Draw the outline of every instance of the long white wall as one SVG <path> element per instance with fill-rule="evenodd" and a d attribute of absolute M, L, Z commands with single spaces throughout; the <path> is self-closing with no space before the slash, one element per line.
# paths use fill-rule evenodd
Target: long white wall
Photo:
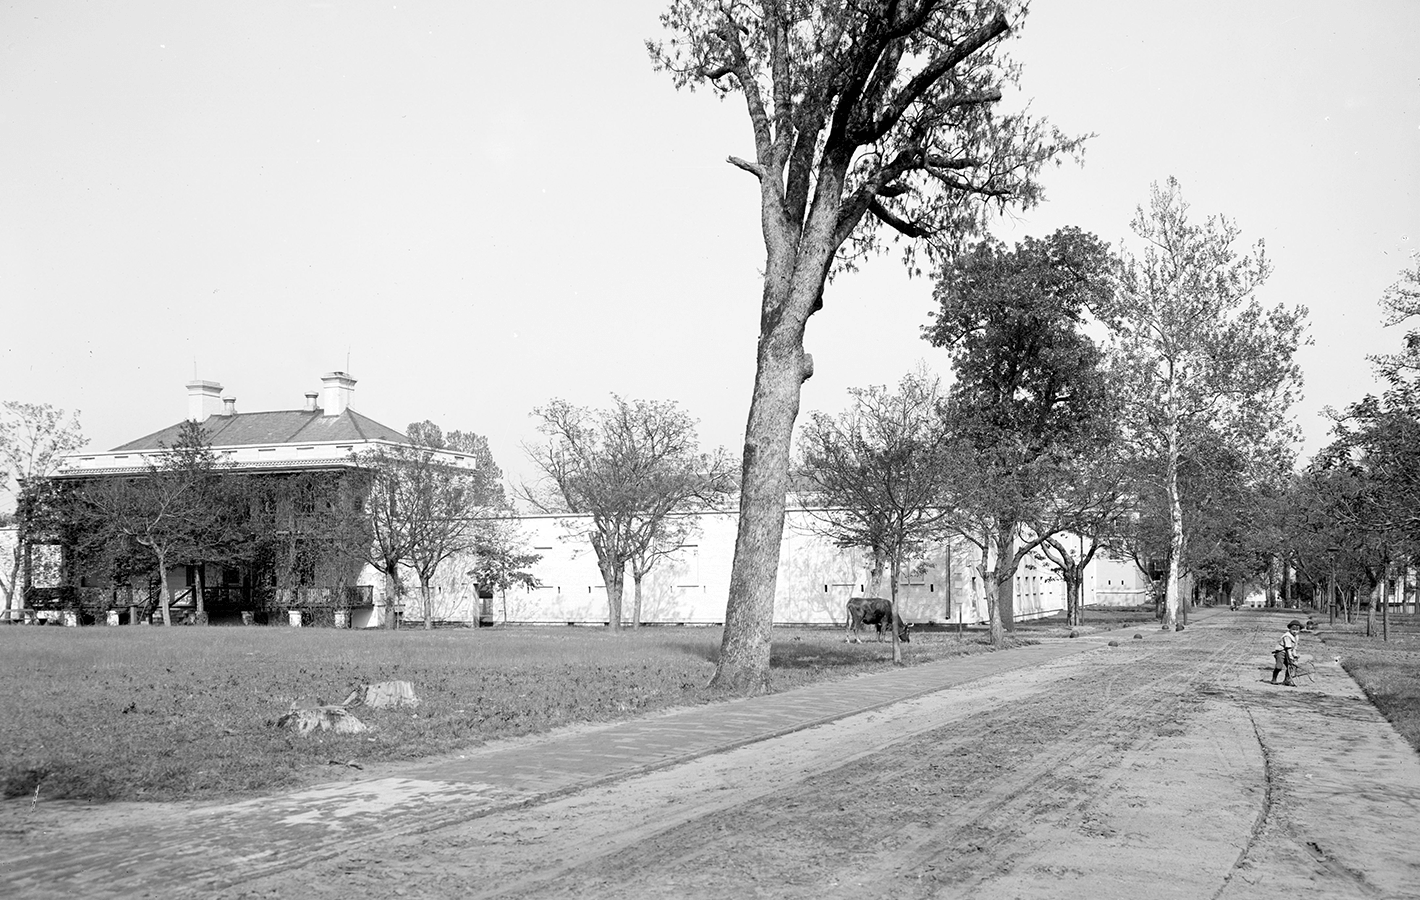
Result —
<path fill-rule="evenodd" d="M 563 516 L 525 516 L 518 519 L 528 546 L 543 557 L 532 569 L 541 586 L 534 590 L 515 589 L 490 601 L 494 621 L 557 624 L 606 622 L 608 610 L 605 586 L 587 536 L 588 518 Z M 842 624 L 849 597 L 889 595 L 887 582 L 873 588 L 862 552 L 841 550 L 813 531 L 813 519 L 801 510 L 791 510 L 787 517 L 776 584 L 775 623 Z M 643 582 L 643 623 L 716 624 L 724 620 L 735 537 L 735 513 L 696 514 L 697 528 L 676 553 L 660 561 Z M 981 582 L 974 570 L 978 556 L 973 546 L 959 540 L 939 546 L 912 564 L 899 586 L 900 608 L 907 621 L 978 624 L 988 619 Z M 1065 608 L 1065 585 L 1043 557 L 1033 554 L 1022 563 L 1015 580 L 1015 608 L 1021 620 L 1051 615 Z M 1147 583 L 1133 564 L 1101 559 L 1086 570 L 1085 603 L 1135 605 L 1147 598 Z M 441 620 L 472 621 L 479 607 L 475 591 L 465 574 L 472 566 L 467 559 L 448 561 L 435 584 L 434 617 Z M 406 603 L 406 620 L 423 619 L 419 600 L 412 591 Z M 629 571 L 623 601 L 623 616 L 629 620 L 635 597 Z"/>

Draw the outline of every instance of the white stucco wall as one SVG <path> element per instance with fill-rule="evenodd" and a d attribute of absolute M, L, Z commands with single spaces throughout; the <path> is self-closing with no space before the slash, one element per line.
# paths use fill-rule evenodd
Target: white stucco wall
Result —
<path fill-rule="evenodd" d="M 562 516 L 525 516 L 518 519 L 530 550 L 543 557 L 532 569 L 542 586 L 534 590 L 514 589 L 490 601 L 494 621 L 548 624 L 605 623 L 608 611 L 605 587 L 585 532 L 587 519 Z M 841 550 L 813 531 L 813 521 L 805 512 L 791 510 L 787 516 L 776 586 L 774 618 L 777 623 L 842 624 L 848 598 L 889 594 L 886 582 L 874 592 L 862 553 Z M 724 621 L 737 518 L 733 512 L 696 515 L 698 529 L 675 554 L 658 562 L 643 584 L 643 623 L 717 624 Z M 907 621 L 976 624 L 987 621 L 983 587 L 976 573 L 977 552 L 959 539 L 949 548 L 943 543 L 912 564 L 899 586 L 899 605 Z M 1024 561 L 1015 579 L 1015 608 L 1020 619 L 1048 616 L 1065 609 L 1065 585 L 1043 557 L 1034 553 Z M 479 606 L 474 586 L 466 574 L 472 561 L 453 559 L 444 566 L 434 585 L 435 619 L 472 622 Z M 1122 605 L 1140 602 L 1139 579 L 1128 576 L 1135 567 L 1101 559 L 1086 570 L 1085 603 L 1095 603 L 1095 584 L 1104 583 L 1103 601 Z M 423 620 L 413 578 L 406 606 L 406 621 Z M 623 615 L 629 620 L 634 600 L 632 581 L 628 572 L 623 603 Z"/>

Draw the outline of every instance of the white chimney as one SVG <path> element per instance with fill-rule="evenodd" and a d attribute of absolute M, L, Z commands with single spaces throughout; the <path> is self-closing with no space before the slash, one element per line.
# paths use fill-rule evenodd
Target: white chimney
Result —
<path fill-rule="evenodd" d="M 223 388 L 220 383 L 198 380 L 194 380 L 186 385 L 188 393 L 188 421 L 202 422 L 212 415 L 221 413 L 222 407 L 221 393 Z"/>
<path fill-rule="evenodd" d="M 309 391 L 304 393 L 305 401 L 304 411 L 313 412 L 318 409 L 317 400 L 319 396 L 319 392 L 313 391 Z"/>
<path fill-rule="evenodd" d="M 336 416 L 344 412 L 350 405 L 350 400 L 356 380 L 346 373 L 337 371 L 328 373 L 321 378 L 323 385 L 321 406 L 325 416 Z"/>
<path fill-rule="evenodd" d="M 224 408 L 222 412 L 223 416 L 231 417 L 236 415 L 236 400 L 232 397 L 225 397 L 223 400 Z"/>

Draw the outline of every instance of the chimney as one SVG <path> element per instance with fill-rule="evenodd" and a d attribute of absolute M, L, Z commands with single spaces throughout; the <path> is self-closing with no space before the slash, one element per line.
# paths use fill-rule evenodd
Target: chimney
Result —
<path fill-rule="evenodd" d="M 202 422 L 212 415 L 217 414 L 221 411 L 222 405 L 221 395 L 222 387 L 220 383 L 198 380 L 194 380 L 186 385 L 188 393 L 188 421 Z"/>
<path fill-rule="evenodd" d="M 236 415 L 236 400 L 232 397 L 224 397 L 223 400 L 224 408 L 222 412 L 223 416 L 231 417 Z"/>
<path fill-rule="evenodd" d="M 356 380 L 344 372 L 337 371 L 328 373 L 321 378 L 323 385 L 321 405 L 325 416 L 336 416 L 348 409 Z"/>
<path fill-rule="evenodd" d="M 304 393 L 305 401 L 304 411 L 313 412 L 318 410 L 317 401 L 320 392 L 313 391 L 309 391 Z"/>

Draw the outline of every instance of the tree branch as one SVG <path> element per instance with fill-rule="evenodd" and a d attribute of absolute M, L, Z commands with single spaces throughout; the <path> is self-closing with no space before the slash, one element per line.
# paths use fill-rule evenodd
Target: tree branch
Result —
<path fill-rule="evenodd" d="M 727 157 L 727 162 L 734 166 L 752 174 L 761 180 L 766 177 L 766 172 L 762 166 L 742 159 L 732 155 Z"/>

